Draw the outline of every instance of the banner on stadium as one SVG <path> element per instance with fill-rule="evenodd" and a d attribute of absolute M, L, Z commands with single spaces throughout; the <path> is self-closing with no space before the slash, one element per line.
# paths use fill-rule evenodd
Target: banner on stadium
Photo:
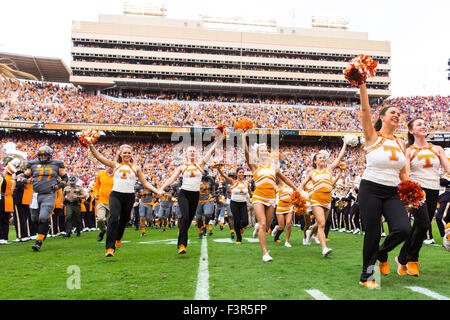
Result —
<path fill-rule="evenodd" d="M 272 135 L 276 135 L 280 134 L 280 130 L 276 129 L 262 129 L 256 128 L 258 129 L 252 129 L 248 131 L 248 134 L 259 134 Z M 206 127 L 191 127 L 191 133 L 204 133 L 211 132 L 216 128 Z M 236 134 L 236 131 L 232 128 L 227 128 L 231 134 Z M 285 130 L 288 131 L 292 131 L 290 130 Z"/>
<path fill-rule="evenodd" d="M 84 130 L 91 129 L 101 131 L 124 131 L 147 132 L 190 132 L 190 128 L 174 127 L 150 126 L 143 126 L 121 125 L 116 125 L 78 124 L 45 124 L 45 129 L 50 130 Z"/>
<path fill-rule="evenodd" d="M 17 121 L 0 121 L 0 127 L 5 128 L 31 128 L 42 129 L 44 128 L 42 124 L 33 122 Z"/>

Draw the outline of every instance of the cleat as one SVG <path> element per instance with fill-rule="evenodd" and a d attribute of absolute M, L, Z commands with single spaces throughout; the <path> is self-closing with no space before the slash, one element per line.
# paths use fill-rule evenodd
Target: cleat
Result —
<path fill-rule="evenodd" d="M 327 248 L 327 247 L 323 249 L 322 252 L 323 257 L 327 257 L 332 251 L 332 250 L 331 248 Z"/>
<path fill-rule="evenodd" d="M 116 248 L 120 248 L 121 246 L 122 241 L 120 240 L 116 240 L 115 242 L 115 246 Z"/>
<path fill-rule="evenodd" d="M 199 233 L 198 235 L 198 239 L 202 239 L 203 237 L 203 233 Z"/>
<path fill-rule="evenodd" d="M 106 250 L 105 258 L 106 257 L 113 257 L 114 255 L 114 249 L 110 248 Z"/>
<path fill-rule="evenodd" d="M 103 240 L 105 232 L 104 234 L 104 232 L 100 232 L 98 236 L 97 241 L 99 242 Z"/>
<path fill-rule="evenodd" d="M 180 245 L 178 249 L 178 254 L 185 254 L 186 252 L 186 247 L 184 245 Z"/>
<path fill-rule="evenodd" d="M 395 261 L 397 264 L 397 274 L 401 276 L 403 276 L 407 275 L 407 266 L 405 265 L 403 265 L 399 262 L 398 257 L 398 256 L 395 257 Z"/>
<path fill-rule="evenodd" d="M 141 233 L 141 237 L 143 237 L 147 235 L 145 234 L 147 233 L 143 232 Z"/>
<path fill-rule="evenodd" d="M 242 244 L 241 241 L 236 241 L 236 245 L 241 245 Z"/>
<path fill-rule="evenodd" d="M 415 261 L 416 262 L 408 262 L 407 265 L 407 274 L 409 275 L 418 277 L 419 275 L 419 262 Z"/>
<path fill-rule="evenodd" d="M 380 289 L 380 285 L 374 281 L 368 281 L 364 282 L 360 281 L 359 283 L 364 286 L 370 289 Z"/>
<path fill-rule="evenodd" d="M 38 251 L 40 251 L 42 245 L 42 241 L 41 240 L 37 240 L 33 246 L 32 247 L 33 250 L 37 252 Z"/>
<path fill-rule="evenodd" d="M 389 264 L 386 260 L 386 262 L 380 262 L 378 266 L 380 271 L 380 274 L 383 275 L 388 275 L 390 273 L 390 269 Z"/>

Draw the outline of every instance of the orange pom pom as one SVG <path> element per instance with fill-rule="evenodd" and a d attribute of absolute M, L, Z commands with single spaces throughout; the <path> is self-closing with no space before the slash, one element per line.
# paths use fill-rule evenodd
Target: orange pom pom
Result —
<path fill-rule="evenodd" d="M 222 124 L 219 124 L 215 129 L 215 130 L 219 130 L 225 138 L 228 135 L 228 131 L 226 127 Z"/>
<path fill-rule="evenodd" d="M 424 203 L 425 199 L 425 194 L 420 185 L 415 182 L 410 180 L 406 180 L 401 182 L 398 186 L 398 194 L 400 199 L 404 205 L 407 209 L 418 208 Z"/>
<path fill-rule="evenodd" d="M 89 130 L 82 131 L 79 135 L 79 141 L 83 146 L 87 147 L 91 144 L 95 143 L 98 139 L 100 137 L 100 133 L 98 131 L 91 129 L 87 129 Z"/>
<path fill-rule="evenodd" d="M 243 120 L 238 121 L 234 124 L 234 128 L 236 131 L 240 129 L 242 129 L 244 132 L 249 130 L 253 128 L 253 122 L 247 119 L 243 119 Z"/>
<path fill-rule="evenodd" d="M 300 192 L 296 191 L 294 191 L 291 196 L 291 200 L 293 205 L 294 205 L 294 213 L 297 215 L 302 215 L 306 213 L 307 209 L 306 203 L 306 199 L 305 198 L 301 196 Z"/>
<path fill-rule="evenodd" d="M 361 54 L 351 60 L 349 65 L 344 71 L 345 79 L 349 81 L 352 86 L 358 86 L 366 82 L 367 78 L 374 77 L 376 73 L 377 61 L 374 60 L 369 56 Z"/>

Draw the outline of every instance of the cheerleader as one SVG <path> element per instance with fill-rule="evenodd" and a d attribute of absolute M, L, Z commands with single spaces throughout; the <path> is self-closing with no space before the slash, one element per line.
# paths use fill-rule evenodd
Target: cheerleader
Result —
<path fill-rule="evenodd" d="M 250 185 L 245 179 L 245 174 L 244 169 L 240 167 L 236 169 L 236 179 L 231 178 L 224 173 L 220 165 L 216 167 L 219 173 L 225 180 L 230 186 L 230 191 L 231 195 L 230 206 L 231 211 L 234 222 L 234 226 L 236 231 L 236 244 L 242 244 L 242 235 L 244 228 L 248 225 L 248 221 L 247 198 L 252 196 Z"/>
<path fill-rule="evenodd" d="M 311 225 L 311 217 L 312 213 L 311 200 L 310 198 L 312 193 L 312 189 L 313 185 L 311 180 L 306 184 L 305 185 L 304 189 L 308 196 L 306 202 L 307 210 L 303 217 L 305 222 L 303 229 L 303 245 L 308 246 L 312 243 L 311 242 L 309 238 L 307 238 L 307 232 L 309 229 Z M 305 173 L 308 174 L 308 172 L 314 170 L 312 169 L 307 169 L 309 170 Z"/>
<path fill-rule="evenodd" d="M 293 247 L 289 242 L 291 233 L 291 229 L 293 216 L 293 207 L 291 197 L 294 191 L 291 187 L 288 186 L 280 180 L 278 180 L 277 184 L 278 202 L 276 208 L 276 216 L 278 224 L 274 228 L 272 233 L 275 242 L 280 242 L 279 238 L 283 231 L 286 225 L 286 232 L 285 247 Z"/>
<path fill-rule="evenodd" d="M 250 159 L 250 154 L 246 139 L 247 135 L 246 131 L 242 131 L 243 146 L 246 160 L 248 165 L 252 172 L 256 187 L 253 193 L 252 200 L 252 204 L 256 215 L 257 223 L 255 226 L 255 231 L 257 230 L 259 241 L 263 256 L 262 259 L 265 263 L 273 260 L 266 247 L 266 235 L 274 214 L 276 194 L 276 182 L 279 178 L 294 190 L 298 190 L 291 180 L 281 173 L 280 169 L 270 162 L 266 144 L 258 144 L 256 147 L 256 158 L 257 162 L 255 164 L 253 157 Z"/>
<path fill-rule="evenodd" d="M 115 249 L 121 246 L 121 242 L 126 226 L 130 219 L 135 199 L 135 185 L 138 178 L 142 186 L 156 193 L 158 190 L 147 181 L 140 166 L 136 164 L 132 156 L 132 147 L 124 144 L 120 146 L 115 159 L 113 161 L 106 158 L 90 143 L 89 148 L 95 158 L 104 165 L 113 169 L 113 186 L 109 198 L 109 202 L 110 216 L 107 227 L 106 250 L 105 257 L 114 257 Z"/>
<path fill-rule="evenodd" d="M 427 142 L 428 128 L 425 120 L 421 118 L 415 118 L 408 122 L 408 147 L 406 151 L 406 172 L 410 176 L 411 180 L 420 184 L 426 196 L 425 204 L 416 209 L 411 210 L 414 220 L 410 235 L 403 245 L 399 255 L 395 260 L 398 266 L 397 273 L 400 275 L 406 275 L 419 276 L 418 260 L 420 251 L 427 232 L 430 228 L 436 209 L 439 195 L 440 181 L 439 167 L 441 166 L 445 169 L 447 173 L 450 173 L 450 163 L 447 158 L 442 147 L 433 145 Z"/>
<path fill-rule="evenodd" d="M 331 194 L 334 184 L 338 181 L 341 174 L 341 170 L 338 175 L 334 180 L 332 174 L 335 169 L 340 169 L 339 165 L 345 153 L 347 145 L 344 139 L 344 143 L 338 156 L 331 164 L 327 165 L 327 160 L 324 154 L 320 152 L 313 155 L 312 164 L 314 169 L 309 171 L 300 186 L 299 190 L 304 190 L 306 184 L 312 181 L 312 189 L 310 199 L 313 214 L 315 218 L 315 224 L 311 230 L 306 231 L 306 243 L 310 243 L 310 237 L 316 233 L 322 249 L 322 253 L 323 257 L 327 257 L 332 251 L 332 249 L 326 246 L 325 226 L 331 206 L 332 197 Z"/>
<path fill-rule="evenodd" d="M 407 180 L 408 178 L 405 166 L 406 162 L 404 142 L 394 136 L 394 132 L 398 127 L 400 119 L 400 110 L 396 107 L 385 107 L 379 113 L 379 117 L 374 126 L 373 123 L 366 86 L 363 83 L 360 87 L 361 113 L 361 120 L 365 142 L 366 167 L 361 180 L 358 197 L 360 207 L 361 219 L 365 229 L 363 249 L 363 263 L 360 284 L 370 288 L 380 288 L 379 284 L 373 279 L 376 260 L 380 261 L 379 266 L 381 276 L 389 274 L 388 252 L 393 249 L 408 238 L 411 228 L 407 212 L 398 195 L 397 186 L 401 180 Z M 379 244 L 381 237 L 380 223 L 382 214 L 388 224 L 390 232 L 381 246 Z"/>
<path fill-rule="evenodd" d="M 161 197 L 164 193 L 164 189 L 166 188 L 176 181 L 181 174 L 182 177 L 182 184 L 178 196 L 178 204 L 181 216 L 178 222 L 179 229 L 178 238 L 178 254 L 185 254 L 188 241 L 188 231 L 196 212 L 199 200 L 200 188 L 202 178 L 205 172 L 204 169 L 212 154 L 223 139 L 223 135 L 221 133 L 210 149 L 206 153 L 204 157 L 198 160 L 198 152 L 195 146 L 189 146 L 186 150 L 186 162 L 182 165 L 176 168 L 173 173 L 158 190 L 157 193 Z"/>

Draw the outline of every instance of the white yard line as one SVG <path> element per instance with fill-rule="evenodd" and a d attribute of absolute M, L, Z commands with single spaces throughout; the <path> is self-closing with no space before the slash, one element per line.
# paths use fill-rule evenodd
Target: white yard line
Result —
<path fill-rule="evenodd" d="M 447 297 L 437 293 L 425 288 L 414 286 L 409 286 L 411 287 L 406 287 L 406 288 L 411 290 L 422 294 L 428 296 L 437 300 L 450 300 L 450 298 Z"/>
<path fill-rule="evenodd" d="M 308 294 L 312 296 L 315 300 L 333 300 L 320 291 L 316 289 L 311 289 L 309 290 L 305 290 Z"/>
<path fill-rule="evenodd" d="M 206 238 L 203 238 L 202 242 L 200 260 L 199 266 L 197 286 L 194 300 L 209 300 L 209 282 L 208 261 L 207 242 Z"/>

